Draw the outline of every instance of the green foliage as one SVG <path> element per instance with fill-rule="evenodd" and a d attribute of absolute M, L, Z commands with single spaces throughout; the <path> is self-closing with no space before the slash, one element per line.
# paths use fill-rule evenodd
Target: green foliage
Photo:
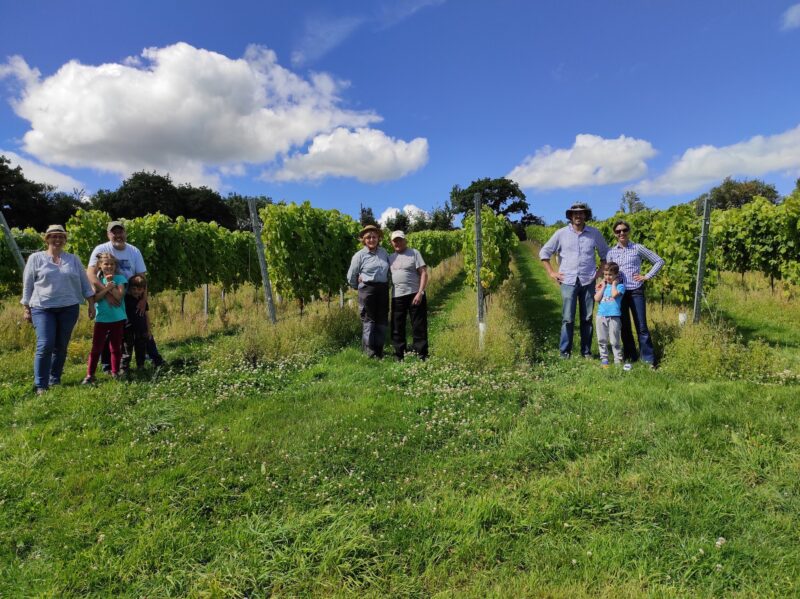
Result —
<path fill-rule="evenodd" d="M 484 206 L 481 211 L 482 237 L 482 255 L 481 284 L 485 291 L 490 292 L 497 290 L 510 273 L 511 250 L 519 243 L 510 222 L 503 216 L 498 216 L 488 207 Z M 464 218 L 462 244 L 465 261 L 466 279 L 468 284 L 475 287 L 476 254 L 475 239 L 475 217 L 473 213 Z"/>
<path fill-rule="evenodd" d="M 265 250 L 270 271 L 270 279 L 277 292 L 286 297 L 297 299 L 302 306 L 314 296 L 334 294 L 345 285 L 344 277 L 353 254 L 358 248 L 357 235 L 360 227 L 352 218 L 337 211 L 313 208 L 308 201 L 300 205 L 268 205 L 261 212 Z"/>
<path fill-rule="evenodd" d="M 641 199 L 636 191 L 632 190 L 625 190 L 621 199 L 619 212 L 631 214 L 639 212 L 643 210 L 647 210 L 647 207 Z"/>
<path fill-rule="evenodd" d="M 468 214 L 474 212 L 474 193 L 481 193 L 481 204 L 488 207 L 496 214 L 506 216 L 517 213 L 527 214 L 529 207 L 525 195 L 516 182 L 506 178 L 502 177 L 495 179 L 485 178 L 474 181 L 465 190 L 457 185 L 453 186 L 450 196 L 451 205 L 456 212 Z"/>
<path fill-rule="evenodd" d="M 22 288 L 22 273 L 19 269 L 16 260 L 8 246 L 4 232 L 0 228 L 0 297 L 11 295 L 21 294 Z M 45 249 L 45 245 L 41 234 L 30 228 L 23 230 L 12 228 L 11 232 L 24 260 L 33 252 Z"/>
<path fill-rule="evenodd" d="M 461 231 L 422 231 L 408 234 L 407 237 L 408 246 L 416 249 L 420 252 L 429 268 L 433 268 L 443 260 L 459 252 L 462 248 L 463 237 Z"/>
<path fill-rule="evenodd" d="M 768 184 L 758 179 L 738 181 L 727 176 L 720 185 L 701 195 L 693 201 L 697 214 L 702 214 L 705 198 L 710 197 L 712 209 L 724 210 L 742 207 L 757 197 L 761 197 L 773 204 L 777 204 L 780 200 L 780 196 L 774 185 Z"/>

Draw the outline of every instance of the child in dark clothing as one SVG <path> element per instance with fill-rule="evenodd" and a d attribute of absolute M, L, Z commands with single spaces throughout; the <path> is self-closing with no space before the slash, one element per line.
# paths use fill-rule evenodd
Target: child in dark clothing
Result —
<path fill-rule="evenodd" d="M 152 334 L 149 316 L 149 304 L 146 305 L 144 315 L 139 314 L 136 310 L 136 305 L 146 291 L 147 287 L 145 278 L 140 275 L 134 275 L 129 281 L 129 290 L 125 297 L 126 310 L 128 317 L 124 330 L 122 365 L 122 371 L 127 372 L 130 367 L 131 358 L 135 355 L 137 368 L 141 369 L 144 365 L 148 341 L 152 339 Z M 153 358 L 155 367 L 163 366 L 164 360 L 157 352 Z"/>

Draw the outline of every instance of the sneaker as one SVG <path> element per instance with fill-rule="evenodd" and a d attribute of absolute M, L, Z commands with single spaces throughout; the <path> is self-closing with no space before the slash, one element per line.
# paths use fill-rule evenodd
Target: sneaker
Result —
<path fill-rule="evenodd" d="M 624 371 L 628 371 L 632 370 L 632 364 L 627 362 L 623 365 L 623 369 Z"/>
<path fill-rule="evenodd" d="M 605 369 L 609 368 L 609 362 L 606 358 L 605 360 L 601 360 L 601 367 Z"/>
<path fill-rule="evenodd" d="M 590 354 L 582 354 L 582 357 L 587 360 L 589 360 L 593 359 L 593 358 L 592 354 L 588 353 Z"/>
<path fill-rule="evenodd" d="M 46 393 L 48 389 L 46 388 L 40 387 L 35 388 L 35 390 L 36 396 L 41 396 L 45 394 Z"/>
<path fill-rule="evenodd" d="M 571 355 L 569 352 L 561 352 L 560 356 L 561 356 L 562 359 L 570 359 Z"/>
<path fill-rule="evenodd" d="M 88 375 L 82 380 L 81 385 L 91 385 L 95 383 L 95 377 L 90 375 Z"/>

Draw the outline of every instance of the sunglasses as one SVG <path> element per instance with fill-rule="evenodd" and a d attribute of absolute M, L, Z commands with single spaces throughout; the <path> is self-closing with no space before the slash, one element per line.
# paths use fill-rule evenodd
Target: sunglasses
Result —
<path fill-rule="evenodd" d="M 617 229 L 613 232 L 615 232 L 615 234 L 627 233 L 631 229 L 627 228 L 620 228 L 622 229 Z"/>

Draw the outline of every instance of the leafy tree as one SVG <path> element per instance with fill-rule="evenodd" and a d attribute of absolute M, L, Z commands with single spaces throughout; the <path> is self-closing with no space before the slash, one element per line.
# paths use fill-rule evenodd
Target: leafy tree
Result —
<path fill-rule="evenodd" d="M 405 232 L 409 231 L 410 225 L 411 224 L 409 216 L 404 211 L 400 210 L 392 217 L 387 218 L 385 224 L 385 228 L 389 229 L 390 231 L 401 230 Z"/>
<path fill-rule="evenodd" d="M 456 212 L 451 206 L 449 202 L 446 201 L 442 207 L 435 207 L 431 213 L 430 220 L 430 229 L 438 231 L 448 231 L 453 230 L 453 222 Z"/>
<path fill-rule="evenodd" d="M 623 213 L 633 214 L 647 209 L 647 207 L 636 192 L 632 190 L 625 190 L 621 199 L 619 211 Z"/>
<path fill-rule="evenodd" d="M 535 225 L 540 226 L 544 226 L 545 224 L 544 219 L 538 216 L 528 213 L 520 217 L 520 220 L 512 222 L 511 225 L 515 233 L 520 241 L 524 241 L 527 240 L 527 227 Z"/>
<path fill-rule="evenodd" d="M 709 192 L 702 194 L 694 200 L 697 213 L 702 215 L 705 198 L 710 197 L 712 209 L 722 209 L 739 208 L 752 201 L 757 196 L 763 197 L 773 204 L 779 203 L 781 197 L 774 185 L 768 184 L 758 179 L 738 181 L 727 176 L 720 185 L 712 188 Z"/>
<path fill-rule="evenodd" d="M 232 214 L 235 220 L 235 224 L 234 229 L 242 231 L 252 231 L 252 224 L 248 204 L 249 196 L 243 196 L 239 194 L 232 193 L 224 200 Z M 258 213 L 267 206 L 273 203 L 272 198 L 265 196 L 255 196 L 255 202 Z"/>
<path fill-rule="evenodd" d="M 431 229 L 431 223 L 430 216 L 422 210 L 411 215 L 409 228 L 407 232 L 419 232 Z"/>
<path fill-rule="evenodd" d="M 133 218 L 159 212 L 167 216 L 174 218 L 181 214 L 181 203 L 177 188 L 173 184 L 169 175 L 160 175 L 155 172 L 150 173 L 143 171 L 132 174 L 116 191 L 101 190 L 95 195 L 92 202 L 95 209 L 107 212 L 114 218 Z"/>
<path fill-rule="evenodd" d="M 361 227 L 369 225 L 373 225 L 378 226 L 378 223 L 374 216 L 372 208 L 360 204 L 360 215 L 359 222 Z"/>
<path fill-rule="evenodd" d="M 474 212 L 474 193 L 480 193 L 482 204 L 489 207 L 496 215 L 506 216 L 517 213 L 527 214 L 529 207 L 525 195 L 519 187 L 517 183 L 504 177 L 494 179 L 484 178 L 472 182 L 468 188 L 464 189 L 457 185 L 453 186 L 450 195 L 450 200 L 453 208 L 456 212 L 469 214 Z"/>
<path fill-rule="evenodd" d="M 54 189 L 49 186 L 28 180 L 24 175 L 21 167 L 11 168 L 9 159 L 0 154 L 0 203 L 9 226 L 22 229 L 30 227 L 43 232 L 50 223 L 50 208 L 46 195 Z"/>
<path fill-rule="evenodd" d="M 180 215 L 188 219 L 193 219 L 203 222 L 209 222 L 213 221 L 226 228 L 232 230 L 237 227 L 237 220 L 230 207 L 217 192 L 204 186 L 199 188 L 188 185 L 182 185 L 177 188 L 179 201 L 178 203 Z"/>

